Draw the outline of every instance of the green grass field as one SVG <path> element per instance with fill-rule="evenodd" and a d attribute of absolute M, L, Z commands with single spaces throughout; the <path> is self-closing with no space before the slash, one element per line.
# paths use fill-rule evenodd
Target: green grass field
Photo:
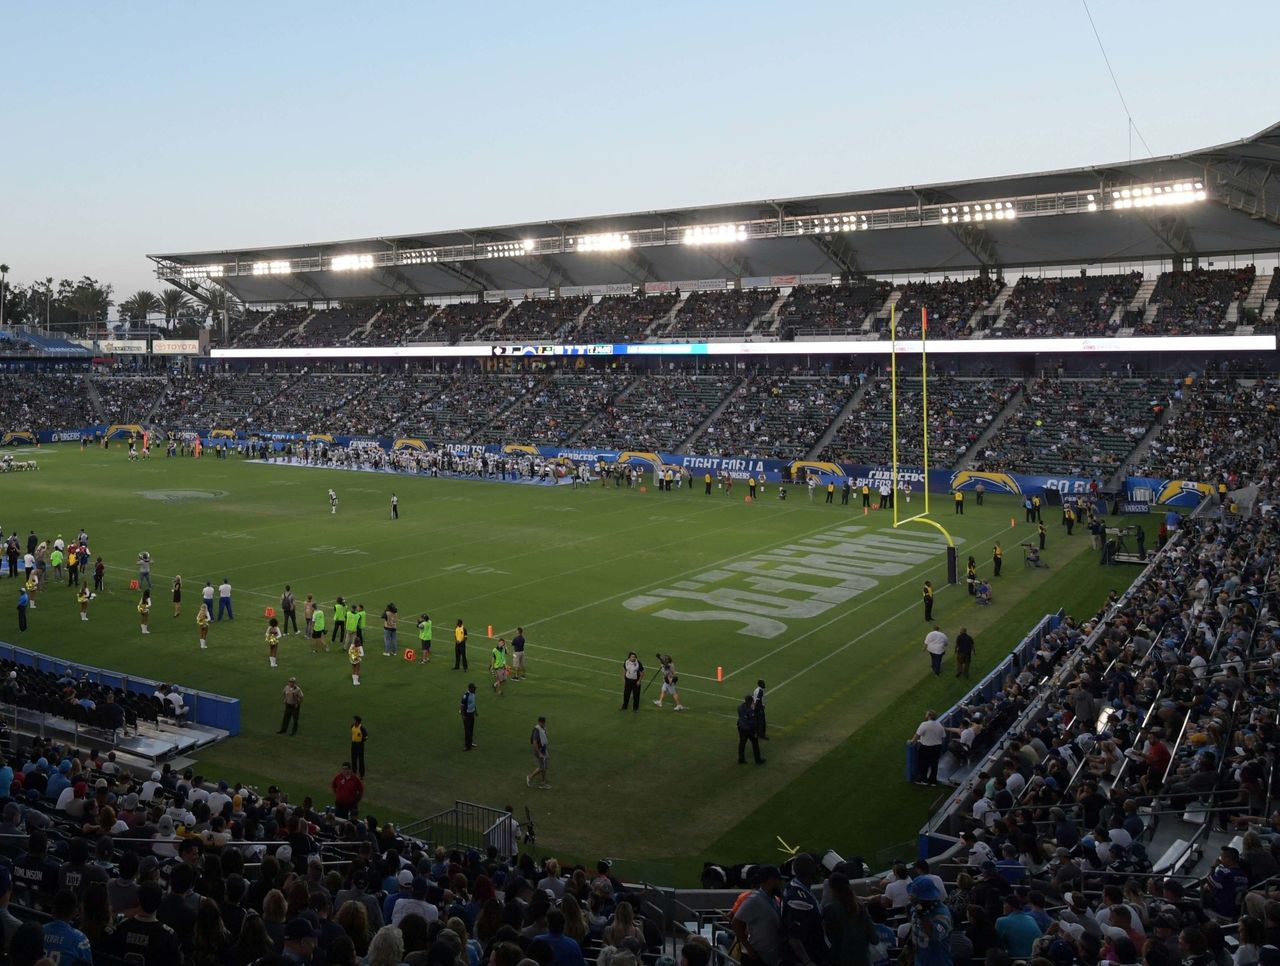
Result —
<path fill-rule="evenodd" d="M 873 857 L 912 839 L 936 796 L 903 780 L 903 746 L 926 707 L 948 708 L 967 688 L 948 673 L 934 679 L 922 650 L 921 583 L 930 578 L 939 589 L 934 616 L 953 637 L 963 624 L 976 638 L 975 682 L 1047 611 L 1092 615 L 1109 589 L 1137 575 L 1136 567 L 1100 569 L 1080 528 L 1071 539 L 1051 523 L 1046 570 L 1024 570 L 1018 543 L 1034 536 L 1015 498 L 990 496 L 958 518 L 944 495 L 933 508 L 961 545 L 989 575 L 993 540 L 1007 549 L 993 607 L 976 607 L 960 586 L 945 586 L 945 558 L 936 531 L 915 524 L 891 534 L 889 513 L 810 503 L 797 487 L 786 504 L 771 496 L 753 505 L 719 494 L 538 487 L 162 457 L 129 465 L 121 449 L 83 451 L 70 444 L 38 450 L 39 473 L 0 475 L 0 520 L 9 531 L 71 536 L 83 525 L 108 566 L 107 591 L 92 604 L 89 624 L 79 623 L 72 590 L 53 586 L 40 597 L 27 634 L 18 635 L 11 602 L 2 637 L 68 659 L 237 696 L 242 700 L 242 735 L 206 751 L 202 772 L 327 797 L 329 780 L 347 753 L 349 715 L 362 714 L 371 733 L 366 811 L 399 821 L 425 816 L 459 799 L 533 809 L 542 850 L 580 859 L 614 856 L 623 875 L 679 884 L 694 882 L 703 858 L 739 862 L 775 854 L 777 836 L 794 845 Z M 338 594 L 370 611 L 363 685 L 354 689 L 343 653 L 313 654 L 301 636 L 285 639 L 278 671 L 266 666 L 263 608 L 277 603 L 285 583 L 330 605 Z M 620 713 L 621 662 L 633 648 L 653 672 L 658 649 L 675 655 L 686 713 L 655 709 L 656 683 L 637 714 Z M 759 676 L 768 680 L 770 735 L 763 767 L 736 764 L 735 708 Z M 380 613 L 390 600 L 400 608 L 400 646 L 415 644 L 412 617 L 429 610 L 437 630 L 434 662 L 426 667 L 381 657 Z M 528 677 L 499 698 L 489 691 L 487 626 L 507 638 L 519 623 L 528 636 Z M 208 651 L 198 650 L 195 616 L 203 583 L 227 575 L 235 588 L 236 621 L 213 624 Z M 548 716 L 552 748 L 551 791 L 528 790 L 529 733 L 538 714 Z M 154 557 L 153 634 L 141 637 L 130 584 L 138 551 Z M 280 691 L 288 675 L 296 675 L 307 695 L 298 737 L 279 737 Z M 470 679 L 479 684 L 478 748 L 464 755 L 457 699 Z M 452 671 L 452 625 L 461 616 L 470 630 L 470 674 Z M 184 615 L 172 619 L 168 585 L 175 572 L 184 577 Z M 400 495 L 401 520 L 388 519 L 391 491 Z M 340 494 L 339 514 L 328 512 L 328 487 Z"/>

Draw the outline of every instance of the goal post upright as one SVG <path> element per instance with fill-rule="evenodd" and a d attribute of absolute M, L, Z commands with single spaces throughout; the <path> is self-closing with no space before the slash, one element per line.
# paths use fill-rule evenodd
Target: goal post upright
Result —
<path fill-rule="evenodd" d="M 931 526 L 938 530 L 946 540 L 947 568 L 948 584 L 958 583 L 958 557 L 954 539 L 946 528 L 930 516 L 928 425 L 927 307 L 921 306 L 922 420 L 923 489 L 924 509 L 922 513 L 905 518 L 899 517 L 898 495 L 899 491 L 899 472 L 897 418 L 897 360 L 896 337 L 896 304 L 891 306 L 890 321 L 891 351 L 891 485 L 893 513 L 893 528 L 898 528 L 908 523 L 916 522 Z"/>

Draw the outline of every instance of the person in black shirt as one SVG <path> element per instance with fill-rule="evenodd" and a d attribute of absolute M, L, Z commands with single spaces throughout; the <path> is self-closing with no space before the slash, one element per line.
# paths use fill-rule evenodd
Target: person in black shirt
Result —
<path fill-rule="evenodd" d="M 755 764 L 762 764 L 766 761 L 761 755 L 759 744 L 758 727 L 754 698 L 753 694 L 747 694 L 738 710 L 738 762 L 742 764 L 746 763 L 745 754 L 746 745 L 749 741 L 752 746 Z"/>
<path fill-rule="evenodd" d="M 112 955 L 119 959 L 142 966 L 166 966 L 182 961 L 182 949 L 174 929 L 158 920 L 157 915 L 163 896 L 161 885 L 155 882 L 145 882 L 138 889 L 139 911 L 116 926 L 110 935 L 109 946 Z"/>
<path fill-rule="evenodd" d="M 956 677 L 962 676 L 966 679 L 970 677 L 970 665 L 975 646 L 974 639 L 968 633 L 966 628 L 962 628 L 955 641 L 956 671 Z"/>
<path fill-rule="evenodd" d="M 47 856 L 48 839 L 43 831 L 34 831 L 29 834 L 26 850 L 14 863 L 13 874 L 15 889 L 15 898 L 24 905 L 29 904 L 39 908 L 51 903 L 52 896 L 56 893 L 59 866 Z"/>
<path fill-rule="evenodd" d="M 196 918 L 196 907 L 192 900 L 194 881 L 194 871 L 191 866 L 181 862 L 171 868 L 168 892 L 162 896 L 157 906 L 157 918 L 174 932 L 185 954 L 189 955 L 193 949 Z"/>
<path fill-rule="evenodd" d="M 512 680 L 523 680 L 526 676 L 524 659 L 525 647 L 525 639 L 522 627 L 517 627 L 517 632 L 511 643 L 512 673 Z"/>

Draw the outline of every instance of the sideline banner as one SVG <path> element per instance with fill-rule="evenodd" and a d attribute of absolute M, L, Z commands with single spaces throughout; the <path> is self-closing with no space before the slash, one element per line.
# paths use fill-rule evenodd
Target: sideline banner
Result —
<path fill-rule="evenodd" d="M 532 457 L 577 463 L 633 465 L 645 472 L 686 469 L 697 483 L 706 472 L 717 478 L 727 473 L 740 481 L 753 476 L 761 483 L 793 482 L 802 486 L 812 474 L 823 484 L 848 478 L 855 489 L 865 484 L 876 490 L 893 479 L 891 466 L 815 460 L 784 460 L 769 458 L 518 444 L 469 444 L 431 441 L 426 439 L 273 432 L 248 432 L 223 428 L 211 428 L 198 431 L 204 445 L 246 442 L 249 438 L 270 441 L 277 450 L 289 443 L 320 443 L 326 446 L 374 445 L 391 452 L 408 449 L 426 452 L 438 449 L 465 456 L 482 454 Z M 927 484 L 931 492 L 972 491 L 981 483 L 987 492 L 1023 496 L 1041 495 L 1049 489 L 1067 495 L 1086 495 L 1095 478 L 962 470 L 930 469 L 927 479 L 921 467 L 899 466 L 899 483 L 906 483 L 913 492 L 921 492 Z M 1130 476 L 1125 482 L 1125 498 L 1130 502 L 1192 509 L 1214 492 L 1209 484 L 1187 480 Z M 143 427 L 135 425 L 98 426 L 70 430 L 31 432 L 11 431 L 0 437 L 0 445 L 74 441 L 104 433 L 110 438 L 142 434 Z"/>

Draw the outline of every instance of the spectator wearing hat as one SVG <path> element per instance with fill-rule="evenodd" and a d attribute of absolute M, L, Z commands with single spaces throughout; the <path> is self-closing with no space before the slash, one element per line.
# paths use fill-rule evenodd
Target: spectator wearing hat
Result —
<path fill-rule="evenodd" d="M 390 924 L 398 927 L 406 916 L 412 914 L 420 915 L 429 923 L 437 921 L 440 917 L 438 907 L 427 900 L 431 883 L 424 875 L 410 875 L 409 895 L 398 897 L 391 909 Z"/>
<path fill-rule="evenodd" d="M 381 912 L 383 921 L 387 923 L 391 922 L 395 906 L 401 901 L 411 899 L 413 895 L 412 887 L 415 877 L 413 871 L 407 868 L 398 870 L 395 877 L 396 888 L 392 890 L 388 887 L 388 892 L 384 900 Z M 507 895 L 511 894 L 510 888 Z"/>
<path fill-rule="evenodd" d="M 156 918 L 163 896 L 161 885 L 155 882 L 145 882 L 137 888 L 137 910 L 117 926 L 110 936 L 109 950 L 116 958 L 145 966 L 166 966 L 180 961 L 182 957 L 181 946 L 174 931 Z"/>
<path fill-rule="evenodd" d="M 782 872 L 775 866 L 768 865 L 755 869 L 758 885 L 739 906 L 732 919 L 732 925 L 737 942 L 741 949 L 740 963 L 744 966 L 778 966 L 782 961 L 782 923 L 778 902 L 783 886 Z"/>
<path fill-rule="evenodd" d="M 941 892 L 930 879 L 922 877 L 912 882 L 909 892 L 912 901 L 908 923 L 908 938 L 913 951 L 914 966 L 952 966 L 951 943 L 953 923 L 949 909 L 942 901 Z"/>
<path fill-rule="evenodd" d="M 285 925 L 282 951 L 285 963 L 309 963 L 315 951 L 317 943 L 315 932 L 309 919 L 299 916 L 292 919 Z"/>

